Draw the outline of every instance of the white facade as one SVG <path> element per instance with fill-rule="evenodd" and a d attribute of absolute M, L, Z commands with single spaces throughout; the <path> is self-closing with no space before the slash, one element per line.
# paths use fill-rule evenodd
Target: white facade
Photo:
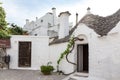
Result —
<path fill-rule="evenodd" d="M 81 23 L 77 28 L 73 34 L 75 35 L 75 37 L 83 38 L 85 40 L 81 41 L 76 41 L 75 44 L 76 45 L 72 53 L 70 53 L 69 58 L 69 60 L 76 63 L 77 59 L 76 54 L 77 56 L 77 45 L 80 44 L 88 44 L 89 46 L 89 74 L 88 78 L 89 80 L 93 79 L 98 80 L 98 79 L 111 80 L 119 80 L 120 78 L 119 74 L 120 74 L 119 68 L 120 66 L 120 45 L 119 46 L 120 40 L 120 30 L 119 32 L 120 23 L 107 34 L 109 35 L 101 37 L 97 34 L 91 29 L 84 24 Z M 10 69 L 28 69 L 39 70 L 41 65 L 45 64 L 50 61 L 52 62 L 52 64 L 55 68 L 56 71 L 57 69 L 57 61 L 60 56 L 61 52 L 62 52 L 66 49 L 67 43 L 56 44 L 48 46 L 49 39 L 47 38 L 49 37 L 25 36 L 12 36 L 11 41 L 11 48 L 9 49 L 7 49 L 7 53 L 11 56 Z M 31 63 L 31 67 L 29 68 L 18 67 L 18 42 L 21 41 L 31 41 L 32 43 L 32 54 Z M 75 70 L 76 68 L 77 67 L 73 65 L 66 62 L 65 57 L 61 62 L 59 68 L 61 70 L 66 74 L 71 72 Z"/>
<path fill-rule="evenodd" d="M 50 12 L 46 13 L 43 17 L 39 18 L 36 17 L 36 21 L 30 21 L 27 19 L 26 18 L 26 23 L 23 28 L 24 30 L 29 31 L 27 32 L 31 35 L 40 36 L 48 36 L 53 37 L 58 36 L 60 27 L 65 27 L 63 24 L 62 22 L 62 24 L 60 23 L 63 19 L 65 22 L 66 18 L 62 19 L 64 18 L 60 19 L 60 18 L 56 16 L 56 8 L 52 8 L 52 12 Z M 69 27 L 66 27 L 68 31 L 67 32 L 69 32 L 69 30 L 70 30 L 72 26 L 70 22 L 69 24 L 68 20 L 66 23 L 68 24 L 65 24 Z M 67 30 L 65 28 L 63 29 Z"/>
<path fill-rule="evenodd" d="M 62 52 L 66 49 L 67 43 L 62 43 L 60 44 L 51 45 L 49 49 L 50 49 L 50 61 L 54 64 L 52 64 L 57 71 L 57 61 L 59 58 Z M 70 73 L 74 70 L 74 66 L 68 63 L 65 58 L 61 61 L 61 62 L 59 66 L 59 70 L 64 72 L 65 74 Z M 72 61 L 74 61 L 74 54 L 70 54 L 72 55 L 69 55 L 69 59 Z"/>
<path fill-rule="evenodd" d="M 47 37 L 43 36 L 39 37 L 35 36 L 21 36 L 13 35 L 11 38 L 11 48 L 9 49 L 7 49 L 7 54 L 9 54 L 11 58 L 10 65 L 10 69 L 26 69 L 39 70 L 41 65 L 46 65 L 49 60 L 49 55 L 48 57 L 49 53 L 48 55 L 49 49 L 48 43 L 49 41 L 49 37 L 45 36 Z M 18 67 L 19 53 L 19 42 L 31 42 L 31 67 Z"/>
<path fill-rule="evenodd" d="M 69 14 L 66 14 L 64 11 L 65 15 L 61 14 L 60 20 L 61 20 L 60 24 L 60 28 L 59 30 L 59 26 L 56 26 L 57 20 L 49 23 L 49 19 L 51 21 L 54 19 L 55 20 L 56 18 L 50 18 L 54 16 L 50 13 L 46 14 L 47 17 L 43 17 L 39 19 L 36 19 L 36 22 L 29 22 L 27 19 L 27 25 L 34 25 L 34 23 L 37 23 L 38 26 L 40 25 L 44 25 L 43 26 L 33 28 L 35 27 L 31 26 L 30 28 L 28 27 L 29 26 L 25 27 L 31 29 L 31 35 L 40 34 L 38 35 L 42 37 L 34 36 L 12 36 L 11 41 L 11 48 L 7 50 L 7 52 L 11 57 L 10 68 L 13 69 L 32 69 L 39 70 L 39 67 L 44 64 L 45 64 L 50 61 L 51 61 L 55 69 L 56 72 L 57 68 L 57 60 L 59 59 L 60 55 L 67 47 L 67 41 L 65 42 L 49 45 L 49 38 L 41 35 L 47 35 L 47 33 L 46 31 L 51 31 L 53 30 L 58 32 L 60 29 L 59 39 L 63 38 L 68 35 L 69 30 L 68 23 L 69 22 L 68 19 Z M 77 64 L 78 59 L 82 61 L 79 61 L 80 66 L 79 66 L 82 71 L 83 67 L 83 57 L 80 57 L 82 56 L 83 56 L 83 46 L 78 50 L 78 45 L 88 44 L 88 68 L 88 78 L 83 80 L 119 80 L 120 78 L 120 69 L 119 71 L 120 65 L 120 20 L 119 23 L 111 29 L 107 35 L 103 36 L 98 35 L 96 31 L 92 28 L 91 28 L 84 23 L 79 23 L 76 28 L 72 34 L 73 35 L 81 40 L 75 41 L 75 46 L 72 52 L 73 53 L 70 53 L 68 57 L 70 61 L 75 63 Z M 32 58 L 31 62 L 32 66 L 29 68 L 22 68 L 18 67 L 18 42 L 20 41 L 31 41 L 32 43 Z M 65 58 L 60 62 L 59 69 L 59 70 L 63 71 L 66 74 L 70 73 L 77 69 L 78 67 L 67 62 Z M 93 23 L 95 19 L 98 19 L 98 16 L 96 17 L 92 15 L 92 21 Z M 86 21 L 91 19 L 91 16 L 88 16 Z M 53 27 L 48 28 L 48 24 L 50 26 L 56 25 Z M 54 14 L 55 16 L 55 9 L 52 9 Z M 78 55 L 78 51 L 80 52 L 80 56 L 79 58 Z M 38 22 L 40 21 L 44 23 L 44 24 Z M 104 29 L 104 25 L 102 28 Z M 90 14 L 90 13 L 91 12 L 87 13 Z M 101 21 L 101 16 L 100 19 Z M 92 22 L 88 23 L 89 24 Z M 99 27 L 98 25 L 97 28 Z M 68 31 L 65 30 L 67 29 Z M 66 33 L 63 32 L 65 31 Z M 79 79 L 82 80 L 84 79 Z"/>
<path fill-rule="evenodd" d="M 103 78 L 106 80 L 119 80 L 120 78 L 120 74 L 119 76 L 120 72 L 119 68 L 120 66 L 120 44 L 119 46 L 120 40 L 120 31 L 116 30 L 118 29 L 117 27 L 119 26 L 120 28 L 120 24 L 118 25 L 113 29 L 114 31 L 114 33 L 111 29 L 111 32 L 107 35 L 109 36 L 100 37 L 92 35 L 90 40 L 89 41 L 90 47 L 89 45 L 90 49 L 89 50 L 90 54 L 89 56 L 90 60 L 89 58 L 90 62 L 90 68 L 89 66 L 90 72 L 90 76 L 98 77 Z"/>
<path fill-rule="evenodd" d="M 30 35 L 41 36 L 47 36 L 48 35 L 47 30 L 48 32 L 48 27 L 53 27 L 53 14 L 51 13 L 46 13 L 44 16 L 39 19 L 37 17 L 36 21 L 34 21 L 28 22 L 28 20 L 24 26 L 24 30 L 27 30 Z"/>
<path fill-rule="evenodd" d="M 119 76 L 120 72 L 119 68 L 120 66 L 120 30 L 119 32 L 120 26 L 120 21 L 119 23 L 114 29 L 110 31 L 108 35 L 106 36 L 101 37 L 95 33 L 92 29 L 88 28 L 85 24 L 80 24 L 77 29 L 76 29 L 74 33 L 76 37 L 78 37 L 84 39 L 84 41 L 78 41 L 75 43 L 76 45 L 81 44 L 86 44 L 86 42 L 89 46 L 89 71 L 88 76 L 89 74 L 88 78 L 82 79 L 80 77 L 80 80 L 103 80 L 101 79 L 106 80 L 119 80 L 120 78 L 120 74 Z M 77 47 L 75 47 L 73 52 L 74 52 L 75 57 L 77 53 Z M 77 58 L 76 57 L 74 61 L 76 61 Z"/>

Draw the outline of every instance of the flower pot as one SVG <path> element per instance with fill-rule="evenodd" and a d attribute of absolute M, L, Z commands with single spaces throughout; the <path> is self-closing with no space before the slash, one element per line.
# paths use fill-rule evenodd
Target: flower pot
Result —
<path fill-rule="evenodd" d="M 45 75 L 50 75 L 52 73 L 50 72 L 41 72 Z"/>

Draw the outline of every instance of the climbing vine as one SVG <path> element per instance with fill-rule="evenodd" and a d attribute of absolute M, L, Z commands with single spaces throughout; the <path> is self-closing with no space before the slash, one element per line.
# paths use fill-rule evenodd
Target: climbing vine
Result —
<path fill-rule="evenodd" d="M 82 39 L 77 38 L 79 37 L 71 37 L 67 45 L 67 48 L 63 51 L 65 52 L 62 52 L 57 62 L 58 66 L 57 64 L 57 71 L 60 72 L 59 69 L 59 65 L 61 61 L 65 56 L 67 61 L 67 62 L 74 65 L 78 65 L 76 63 L 69 61 L 68 57 L 69 53 L 71 53 L 73 50 L 75 45 L 75 41 L 78 41 L 76 40 L 81 41 Z M 75 72 L 76 70 L 76 68 L 73 72 L 66 74 L 62 73 L 65 75 L 69 75 Z"/>
<path fill-rule="evenodd" d="M 67 46 L 67 48 L 63 51 L 65 52 L 62 52 L 57 62 L 58 66 L 59 65 L 61 61 L 64 57 L 64 56 L 68 55 L 71 51 L 71 49 L 74 44 L 74 37 L 71 37 L 71 38 L 68 43 Z"/>

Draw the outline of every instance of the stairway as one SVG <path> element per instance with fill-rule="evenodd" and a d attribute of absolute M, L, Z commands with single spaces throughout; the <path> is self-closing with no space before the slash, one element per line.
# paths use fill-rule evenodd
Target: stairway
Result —
<path fill-rule="evenodd" d="M 88 73 L 79 73 L 75 72 L 77 73 L 72 74 L 67 77 L 61 80 L 88 80 Z"/>

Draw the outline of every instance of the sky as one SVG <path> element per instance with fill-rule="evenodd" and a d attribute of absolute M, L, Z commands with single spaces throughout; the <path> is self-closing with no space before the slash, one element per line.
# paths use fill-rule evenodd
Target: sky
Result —
<path fill-rule="evenodd" d="M 58 16 L 60 12 L 69 11 L 71 14 L 70 18 L 70 22 L 73 22 L 73 26 L 75 23 L 75 14 L 78 13 L 79 15 L 79 20 L 85 15 L 87 11 L 86 9 L 89 7 L 91 8 L 91 13 L 102 16 L 106 16 L 110 15 L 114 13 L 119 9 L 120 9 L 120 0 L 0 0 L 0 2 L 4 3 L 2 5 L 2 6 L 5 10 L 6 14 L 6 19 L 8 23 L 14 23 L 21 27 L 23 27 L 25 24 L 25 20 L 28 19 L 31 21 L 33 20 L 33 22 L 36 18 L 37 17 L 39 18 L 43 16 L 48 12 L 52 12 L 51 8 L 52 9 L 54 7 L 56 8 L 56 12 Z"/>

